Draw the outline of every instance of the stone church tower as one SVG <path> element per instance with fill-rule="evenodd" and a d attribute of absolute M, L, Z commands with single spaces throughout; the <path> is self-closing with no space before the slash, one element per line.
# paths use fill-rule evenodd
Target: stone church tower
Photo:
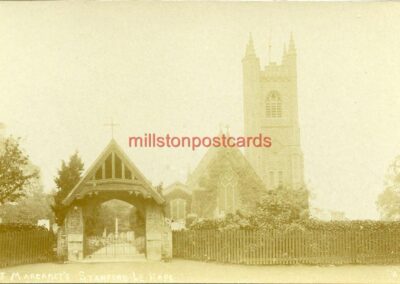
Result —
<path fill-rule="evenodd" d="M 266 136 L 270 136 L 272 140 L 272 148 L 246 148 L 245 153 L 246 157 L 264 182 L 269 190 L 281 186 L 297 189 L 304 185 L 303 166 L 303 155 L 300 144 L 298 113 L 296 55 L 295 43 L 291 35 L 288 48 L 284 47 L 281 63 L 270 62 L 262 69 L 254 48 L 251 36 L 242 62 L 243 66 L 244 123 L 245 136 L 257 136 L 261 133 Z"/>

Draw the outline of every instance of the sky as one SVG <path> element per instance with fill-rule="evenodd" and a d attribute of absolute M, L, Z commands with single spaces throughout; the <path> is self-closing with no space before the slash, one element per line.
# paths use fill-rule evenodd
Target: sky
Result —
<path fill-rule="evenodd" d="M 23 146 L 34 164 L 40 166 L 44 187 L 48 191 L 55 187 L 53 180 L 61 163 L 78 149 L 87 169 L 111 139 L 110 129 L 105 126 L 112 118 L 119 124 L 115 129 L 115 138 L 144 175 L 155 185 L 162 183 L 166 185 L 178 180 L 185 181 L 188 172 L 195 168 L 207 149 L 136 149 L 128 147 L 128 137 L 150 133 L 180 135 L 216 135 L 221 125 L 229 125 L 231 136 L 243 135 L 242 58 L 251 31 L 256 51 L 264 67 L 267 62 L 269 42 L 271 46 L 271 60 L 279 62 L 284 44 L 292 31 L 297 47 L 299 116 L 306 182 L 313 193 L 312 206 L 325 209 L 344 211 L 350 219 L 378 218 L 375 202 L 378 195 L 384 188 L 384 176 L 389 165 L 400 152 L 400 16 L 400 4 L 387 2 L 377 3 L 241 3 L 107 2 L 62 2 L 0 3 L 0 122 L 7 124 L 7 134 L 21 137 Z"/>

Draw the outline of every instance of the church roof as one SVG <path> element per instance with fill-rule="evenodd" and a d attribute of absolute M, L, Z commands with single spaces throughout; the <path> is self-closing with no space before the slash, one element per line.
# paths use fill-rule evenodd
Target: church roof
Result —
<path fill-rule="evenodd" d="M 214 147 L 211 147 L 206 153 L 200 161 L 198 165 L 192 173 L 191 173 L 187 179 L 186 184 L 188 187 L 193 189 L 196 185 L 199 179 L 203 173 L 204 173 L 208 166 L 211 162 L 217 155 L 218 148 Z"/>
<path fill-rule="evenodd" d="M 180 182 L 175 182 L 165 188 L 163 192 L 164 195 L 167 195 L 172 192 L 176 190 L 182 190 L 182 191 L 187 193 L 187 194 L 191 195 L 192 193 L 185 184 L 184 184 Z"/>
<path fill-rule="evenodd" d="M 99 170 L 101 171 L 102 164 L 105 163 L 106 159 L 113 153 L 119 158 L 124 166 L 129 172 L 132 177 L 132 183 L 134 183 L 142 188 L 146 194 L 148 196 L 154 199 L 158 204 L 162 204 L 165 200 L 139 170 L 124 152 L 113 138 L 95 161 L 91 165 L 77 184 L 63 201 L 63 205 L 68 205 L 72 203 L 80 194 L 84 192 L 84 188 L 87 183 L 90 182 L 95 185 L 101 181 L 95 181 L 95 176 Z M 113 182 L 112 178 L 110 181 Z"/>
<path fill-rule="evenodd" d="M 263 183 L 262 181 L 251 165 L 240 150 L 236 147 L 227 148 L 221 147 L 211 147 L 206 153 L 201 160 L 196 168 L 193 172 L 189 177 L 186 183 L 188 187 L 192 190 L 202 190 L 199 186 L 199 182 L 201 178 L 206 172 L 207 170 L 213 162 L 220 157 L 220 155 L 229 151 L 233 154 L 228 156 L 231 164 L 242 164 L 250 174 L 256 178 L 262 185 Z"/>

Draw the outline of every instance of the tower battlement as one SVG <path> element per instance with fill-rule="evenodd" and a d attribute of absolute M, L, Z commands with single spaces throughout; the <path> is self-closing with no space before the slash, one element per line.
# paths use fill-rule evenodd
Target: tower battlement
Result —
<path fill-rule="evenodd" d="M 261 80 L 266 81 L 277 81 L 275 80 L 282 81 L 288 81 L 290 76 L 289 67 L 285 64 L 278 64 L 274 62 L 270 63 L 264 67 L 264 70 L 260 72 Z"/>

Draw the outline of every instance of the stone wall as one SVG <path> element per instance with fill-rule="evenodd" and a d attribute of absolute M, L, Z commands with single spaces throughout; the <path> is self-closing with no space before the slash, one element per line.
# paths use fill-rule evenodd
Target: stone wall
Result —
<path fill-rule="evenodd" d="M 66 231 L 68 254 L 68 260 L 79 260 L 83 259 L 84 237 L 84 226 L 82 210 L 81 206 L 72 206 L 68 212 L 66 219 Z"/>
<path fill-rule="evenodd" d="M 164 218 L 162 210 L 162 207 L 156 204 L 152 201 L 147 201 L 149 202 L 146 208 L 146 255 L 147 259 L 152 260 L 161 260 L 162 256 L 162 237 Z"/>

